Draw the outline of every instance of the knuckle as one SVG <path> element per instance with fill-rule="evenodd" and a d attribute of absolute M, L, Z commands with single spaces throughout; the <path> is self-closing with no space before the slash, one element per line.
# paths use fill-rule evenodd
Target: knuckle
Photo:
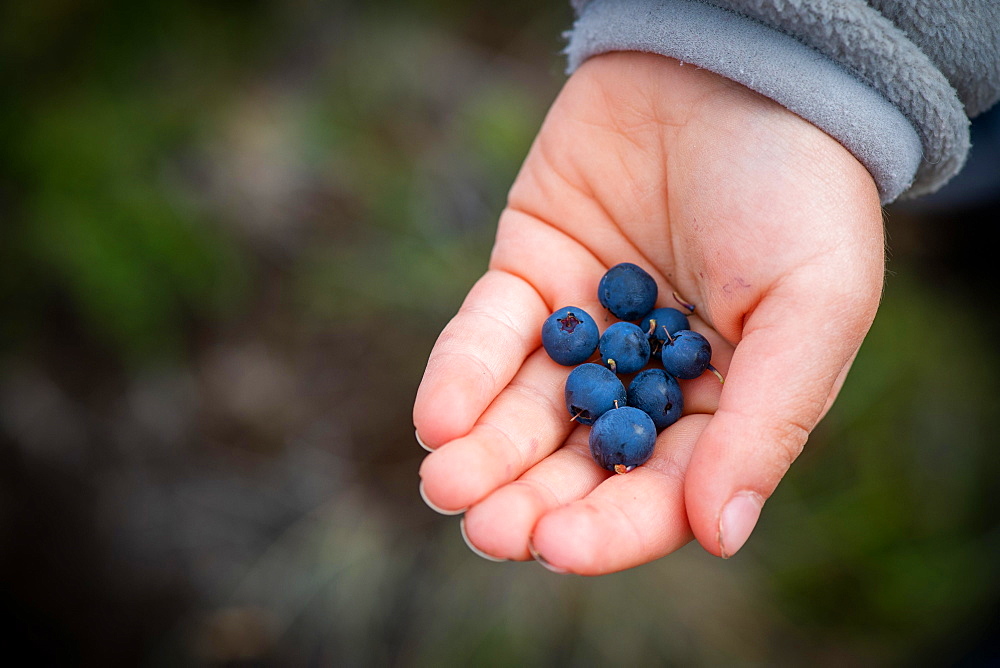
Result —
<path fill-rule="evenodd" d="M 811 430 L 805 425 L 795 419 L 785 418 L 773 421 L 769 426 L 769 435 L 776 452 L 775 465 L 783 475 L 803 451 Z"/>

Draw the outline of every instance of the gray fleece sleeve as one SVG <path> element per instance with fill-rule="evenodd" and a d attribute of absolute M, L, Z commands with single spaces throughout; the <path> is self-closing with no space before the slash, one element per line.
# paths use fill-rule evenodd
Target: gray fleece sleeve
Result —
<path fill-rule="evenodd" d="M 879 188 L 882 203 L 935 191 L 962 168 L 969 148 L 968 118 L 991 106 L 1000 96 L 1000 3 L 987 0 L 743 0 L 576 0 L 577 18 L 566 50 L 570 72 L 591 56 L 610 51 L 633 50 L 658 53 L 703 67 L 740 83 L 776 101 L 837 139 L 868 168 Z"/>

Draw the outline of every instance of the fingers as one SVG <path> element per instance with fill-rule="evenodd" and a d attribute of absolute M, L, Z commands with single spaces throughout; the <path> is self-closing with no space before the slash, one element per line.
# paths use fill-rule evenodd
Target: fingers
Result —
<path fill-rule="evenodd" d="M 602 331 L 611 319 L 598 302 L 596 286 L 606 267 L 585 247 L 572 241 L 562 230 L 525 212 L 510 208 L 504 211 L 490 270 L 476 285 L 454 319 L 449 323 L 434 347 L 415 401 L 414 417 L 419 443 L 433 452 L 421 466 L 422 492 L 430 505 L 447 512 L 459 511 L 517 477 L 561 445 L 571 428 L 562 400 L 567 369 L 552 362 L 539 347 L 541 323 L 557 306 L 579 306 L 593 315 Z"/>
<path fill-rule="evenodd" d="M 710 419 L 708 415 L 692 415 L 683 418 L 660 434 L 653 457 L 647 463 L 624 475 L 612 475 L 584 498 L 550 510 L 538 519 L 530 539 L 536 558 L 551 570 L 587 575 L 605 574 L 636 566 L 661 557 L 680 548 L 692 539 L 684 504 L 684 473 L 697 439 Z"/>
<path fill-rule="evenodd" d="M 460 310 L 443 331 L 433 349 L 415 400 L 413 418 L 421 442 L 430 450 L 467 433 L 488 405 L 511 380 L 527 356 L 540 343 L 540 324 L 550 312 L 538 292 L 524 280 L 506 272 L 489 270 L 473 287 Z"/>
<path fill-rule="evenodd" d="M 569 436 L 565 444 L 510 484 L 502 486 L 471 507 L 465 515 L 464 529 L 467 542 L 479 552 L 493 558 L 516 560 L 539 558 L 529 550 L 529 539 L 536 524 L 545 514 L 584 498 L 611 475 L 595 464 L 589 450 L 589 428 L 577 427 Z M 661 434 L 657 450 L 650 462 L 628 475 L 648 476 L 648 471 L 671 471 L 671 476 L 653 476 L 655 491 L 650 492 L 659 500 L 671 498 L 655 481 L 670 482 L 674 492 L 673 499 L 682 505 L 682 494 L 676 483 L 707 415 L 717 407 L 722 386 L 713 374 L 704 374 L 700 378 L 682 382 L 685 394 L 685 415 L 690 415 Z M 619 552 L 600 556 L 589 566 L 576 565 L 579 571 L 601 569 L 605 572 L 624 568 L 629 561 Z M 718 351 L 712 359 L 723 371 L 727 370 L 733 348 L 709 331 Z M 656 554 L 648 554 L 648 560 L 665 554 L 691 539 L 685 521 L 677 539 L 666 546 L 660 545 Z M 663 518 L 650 521 L 650 526 L 661 526 Z M 582 554 L 575 557 L 582 564 Z M 618 540 L 616 550 L 624 543 Z"/>
<path fill-rule="evenodd" d="M 536 524 L 542 516 L 563 506 L 584 498 L 611 475 L 595 464 L 589 450 L 589 428 L 577 427 L 570 434 L 565 444 L 513 482 L 501 487 L 471 507 L 465 515 L 464 534 L 466 540 L 477 552 L 490 558 L 517 560 L 539 558 L 529 550 L 529 539 Z M 671 483 L 676 482 L 707 416 L 716 410 L 722 386 L 714 375 L 707 373 L 697 379 L 682 381 L 685 397 L 685 415 L 689 416 L 660 435 L 661 442 L 651 461 L 630 475 L 643 470 L 670 470 L 673 475 Z M 713 363 L 724 372 L 728 370 L 733 348 L 713 332 L 707 331 L 714 348 Z M 589 567 L 615 571 L 628 561 L 620 554 L 599 556 L 604 565 Z M 691 539 L 685 521 L 680 536 L 673 544 L 658 547 L 663 555 Z M 656 489 L 656 499 L 668 498 L 663 489 Z M 655 519 L 650 526 L 660 526 L 663 521 Z M 679 493 L 673 498 L 682 503 Z M 662 555 L 650 554 L 649 559 Z"/>
<path fill-rule="evenodd" d="M 484 410 L 510 381 L 529 354 L 540 346 L 540 332 L 543 320 L 558 307 L 572 305 L 588 310 L 603 329 L 595 287 L 604 267 L 588 250 L 548 223 L 509 208 L 503 212 L 489 271 L 476 283 L 457 314 L 447 325 L 433 348 L 415 400 L 413 416 L 419 439 L 430 450 L 468 433 Z"/>
<path fill-rule="evenodd" d="M 597 283 L 607 267 L 587 246 L 576 241 L 553 223 L 514 208 L 508 208 L 503 212 L 489 271 L 476 283 L 457 314 L 444 329 L 432 351 L 415 400 L 413 416 L 419 443 L 431 450 L 468 433 L 480 415 L 512 378 L 527 356 L 539 346 L 541 324 L 554 309 L 571 305 L 585 309 L 594 317 L 602 332 L 612 321 L 597 299 Z M 616 235 L 597 244 L 606 250 L 629 246 Z M 601 213 L 585 212 L 576 217 L 584 219 L 599 217 Z M 661 289 L 670 289 L 663 277 L 656 275 Z"/>
<path fill-rule="evenodd" d="M 465 517 L 466 537 L 477 549 L 493 557 L 512 560 L 528 560 L 532 558 L 528 547 L 530 535 L 539 517 L 548 511 L 585 496 L 610 475 L 595 464 L 590 454 L 588 442 L 589 428 L 577 426 L 570 436 L 565 445 L 533 467 L 517 480 L 498 489 L 468 511 Z"/>
<path fill-rule="evenodd" d="M 568 371 L 550 360 L 544 350 L 538 350 L 527 359 L 523 367 L 489 407 L 466 436 L 450 441 L 426 457 L 420 468 L 424 496 L 433 506 L 446 511 L 460 510 L 476 502 L 501 485 L 513 480 L 561 445 L 574 426 L 563 402 L 563 388 Z"/>
<path fill-rule="evenodd" d="M 802 449 L 808 436 L 829 405 L 871 321 L 878 296 L 852 300 L 849 304 L 828 300 L 813 304 L 804 303 L 797 295 L 813 300 L 818 291 L 787 286 L 781 291 L 765 297 L 747 323 L 744 337 L 736 348 L 716 414 L 698 442 L 687 473 L 685 487 L 686 508 L 693 532 L 705 549 L 718 556 L 729 557 L 743 546 L 756 524 L 763 504 Z"/>

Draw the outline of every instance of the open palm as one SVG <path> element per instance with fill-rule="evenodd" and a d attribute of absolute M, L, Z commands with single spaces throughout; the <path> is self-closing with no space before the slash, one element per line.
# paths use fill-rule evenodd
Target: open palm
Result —
<path fill-rule="evenodd" d="M 490 266 L 434 346 L 413 410 L 418 435 L 432 451 L 420 470 L 424 497 L 441 511 L 465 511 L 464 529 L 471 544 L 497 559 L 539 559 L 552 569 L 591 575 L 612 572 L 660 558 L 695 538 L 712 554 L 729 557 L 746 541 L 761 508 L 836 395 L 876 311 L 881 292 L 884 261 L 882 222 L 876 186 L 864 167 L 832 138 L 765 98 L 709 72 L 649 53 L 612 53 L 591 59 L 572 75 L 552 107 L 517 178 L 500 221 Z M 610 265 L 628 261 L 646 268 L 660 285 L 659 306 L 673 305 L 673 290 L 698 306 L 691 325 L 712 341 L 714 365 L 727 377 L 723 385 L 711 374 L 683 383 L 686 415 L 659 435 L 652 460 L 626 475 L 609 474 L 592 462 L 587 445 L 588 429 L 570 421 L 561 396 L 569 369 L 555 364 L 540 347 L 540 323 L 559 306 L 573 305 L 591 312 L 602 330 L 615 320 L 597 303 L 597 282 Z"/>

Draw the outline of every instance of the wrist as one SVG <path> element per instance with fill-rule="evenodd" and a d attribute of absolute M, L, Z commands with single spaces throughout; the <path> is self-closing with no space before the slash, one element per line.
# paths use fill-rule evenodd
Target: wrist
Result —
<path fill-rule="evenodd" d="M 567 51 L 571 71 L 595 55 L 616 51 L 635 51 L 660 54 L 704 68 L 740 83 L 774 101 L 831 135 L 864 165 L 878 186 L 881 201 L 887 204 L 908 189 L 922 164 L 923 147 L 913 124 L 885 97 L 827 57 L 786 34 L 755 21 L 705 3 L 688 0 L 596 0 L 585 5 L 572 31 Z"/>

